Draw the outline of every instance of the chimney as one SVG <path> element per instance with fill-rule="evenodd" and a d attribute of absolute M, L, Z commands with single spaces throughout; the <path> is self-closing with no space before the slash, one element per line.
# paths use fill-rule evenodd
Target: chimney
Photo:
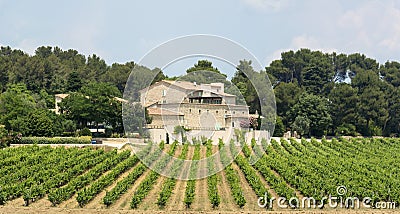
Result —
<path fill-rule="evenodd" d="M 197 83 L 195 82 L 193 82 L 194 86 L 197 86 Z"/>

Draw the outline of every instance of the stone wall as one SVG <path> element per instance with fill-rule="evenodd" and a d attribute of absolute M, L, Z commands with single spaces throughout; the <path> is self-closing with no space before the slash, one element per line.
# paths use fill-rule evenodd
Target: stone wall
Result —
<path fill-rule="evenodd" d="M 166 85 L 166 83 L 159 83 L 161 84 L 151 86 L 147 92 L 147 94 L 144 90 L 141 94 L 141 102 L 142 106 L 147 106 L 157 102 L 164 103 L 181 103 L 186 96 L 186 90 L 183 89 L 179 87 L 172 85 Z"/>

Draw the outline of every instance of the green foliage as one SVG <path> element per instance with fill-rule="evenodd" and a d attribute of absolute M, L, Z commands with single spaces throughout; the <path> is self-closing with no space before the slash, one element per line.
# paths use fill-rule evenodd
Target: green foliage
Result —
<path fill-rule="evenodd" d="M 209 176 L 207 178 L 208 192 L 208 196 L 211 204 L 213 208 L 215 208 L 219 206 L 221 199 L 220 195 L 218 193 L 218 188 L 217 190 L 218 183 L 218 179 L 217 175 L 215 171 L 215 159 L 213 155 L 212 148 L 211 140 L 208 140 L 206 144 L 206 145 L 207 167 Z"/>
<path fill-rule="evenodd" d="M 201 148 L 199 143 L 198 143 L 194 145 L 196 146 L 195 147 L 192 159 L 192 165 L 190 166 L 189 179 L 186 186 L 184 202 L 186 206 L 186 208 L 190 208 L 190 207 L 193 202 L 195 197 L 196 178 L 198 167 L 197 169 L 198 165 L 199 162 L 195 160 L 200 160 L 200 150 Z"/>
<path fill-rule="evenodd" d="M 256 79 L 263 79 L 261 76 L 257 78 L 256 76 L 261 74 L 253 70 L 252 63 L 251 61 L 242 60 L 244 61 L 240 61 L 236 68 L 236 72 L 233 78 L 232 79 L 232 83 L 234 83 L 240 91 L 247 105 L 250 106 L 249 111 L 250 113 L 261 112 L 260 101 L 252 82 L 250 80 L 254 81 Z"/>
<path fill-rule="evenodd" d="M 52 148 L 48 146 L 30 146 L 28 147 L 22 147 L 14 148 L 9 150 L 11 156 L 2 164 L 2 173 L 8 174 L 8 176 L 3 176 L 0 180 L 0 185 L 3 187 L 0 191 L 5 200 L 11 200 L 23 196 L 26 206 L 31 201 L 41 198 L 53 188 L 56 188 L 66 184 L 71 178 L 78 175 L 93 166 L 99 163 L 112 154 L 117 153 L 104 153 L 104 150 L 100 150 L 72 148 L 68 149 L 63 147 Z"/>
<path fill-rule="evenodd" d="M 246 204 L 246 200 L 243 194 L 243 191 L 241 187 L 241 183 L 239 175 L 237 171 L 233 168 L 231 164 L 228 156 L 229 148 L 224 145 L 222 139 L 219 139 L 219 143 L 218 145 L 220 153 L 221 161 L 221 162 L 225 167 L 226 165 L 225 170 L 226 175 L 232 194 L 233 197 L 237 205 L 241 208 Z"/>
<path fill-rule="evenodd" d="M 27 116 L 35 107 L 35 101 L 31 94 L 31 92 L 27 90 L 26 86 L 23 84 L 18 84 L 14 85 L 9 85 L 7 91 L 6 91 L 0 95 L 0 123 L 4 124 L 8 130 L 13 130 L 17 131 L 20 129 L 21 117 Z"/>
<path fill-rule="evenodd" d="M 51 138 L 47 137 L 22 137 L 18 144 L 90 144 L 91 142 L 91 137 L 87 136 L 83 136 L 85 137 L 55 137 Z"/>
<path fill-rule="evenodd" d="M 79 136 L 90 136 L 91 138 L 92 134 L 89 128 L 86 127 L 84 128 L 83 129 L 79 131 Z"/>
<path fill-rule="evenodd" d="M 85 186 L 99 178 L 103 173 L 111 169 L 115 166 L 122 161 L 126 159 L 130 156 L 130 151 L 124 151 L 115 155 L 101 163 L 97 165 L 86 173 L 79 176 L 70 181 L 67 185 L 57 189 L 50 191 L 48 198 L 53 205 L 58 204 L 72 197 L 74 194 Z M 86 202 L 87 198 L 79 199 Z"/>
<path fill-rule="evenodd" d="M 10 137 L 7 130 L 6 130 L 4 125 L 0 125 L 0 149 L 7 147 L 10 145 Z M 0 200 L 0 205 L 1 203 L 1 198 Z"/>
<path fill-rule="evenodd" d="M 292 125 L 292 129 L 302 136 L 302 135 L 309 134 L 310 130 L 310 125 L 311 121 L 306 117 L 300 115 L 296 117 Z"/>
<path fill-rule="evenodd" d="M 282 117 L 277 116 L 276 119 L 275 127 L 273 136 L 276 137 L 282 137 L 285 131 L 285 127 L 281 118 Z"/>
<path fill-rule="evenodd" d="M 108 173 L 104 175 L 97 180 L 88 187 L 85 188 L 79 191 L 78 192 L 77 201 L 80 207 L 82 207 L 88 203 L 99 193 L 105 188 L 113 183 L 118 177 L 120 175 L 130 168 L 134 166 L 135 164 L 139 162 L 139 158 L 135 156 L 131 156 L 120 163 Z"/>
<path fill-rule="evenodd" d="M 294 125 L 294 127 L 298 128 L 300 133 L 307 134 L 308 132 L 307 127 L 309 127 L 309 131 L 310 135 L 322 136 L 326 133 L 328 128 L 331 124 L 332 120 L 329 112 L 328 103 L 328 99 L 324 98 L 311 94 L 303 93 L 299 98 L 298 102 L 292 107 L 289 114 L 294 120 L 292 123 L 292 129 Z"/>
<path fill-rule="evenodd" d="M 168 200 L 171 196 L 176 185 L 176 181 L 175 176 L 178 176 L 178 174 L 182 168 L 188 152 L 189 146 L 189 144 L 184 144 L 181 153 L 178 158 L 178 159 L 173 161 L 172 164 L 171 170 L 169 174 L 169 175 L 173 177 L 167 179 L 162 186 L 162 188 L 158 198 L 157 199 L 157 204 L 160 208 L 164 208 L 168 201 Z"/>
<path fill-rule="evenodd" d="M 212 66 L 212 62 L 211 62 L 207 60 L 200 60 L 192 67 L 187 69 L 186 72 L 189 73 L 196 71 L 210 71 L 218 73 L 220 73 L 220 71 L 216 68 Z"/>
<path fill-rule="evenodd" d="M 261 182 L 260 178 L 257 174 L 256 170 L 251 166 L 247 159 L 241 155 L 237 155 L 235 159 L 235 163 L 237 164 L 244 174 L 247 181 L 254 191 L 258 197 L 263 197 L 263 198 L 264 199 L 259 202 L 264 203 L 266 199 L 266 205 L 268 202 L 271 197 L 263 183 Z M 231 152 L 232 154 L 236 154 L 237 152 L 234 144 L 232 142 L 230 146 Z M 244 145 L 246 143 L 244 142 L 240 142 Z M 248 147 L 246 146 L 242 147 L 248 149 Z M 249 157 L 251 156 L 247 156 L 245 157 Z M 268 197 L 266 198 L 264 197 L 266 196 Z"/>
<path fill-rule="evenodd" d="M 97 55 L 84 56 L 75 50 L 63 50 L 58 47 L 43 46 L 36 49 L 34 56 L 8 47 L 0 47 L 0 124 L 4 124 L 8 131 L 20 132 L 25 135 L 43 135 L 54 136 L 84 128 L 88 122 L 102 123 L 113 128 L 112 133 L 122 133 L 121 104 L 110 97 L 121 97 L 126 85 L 132 94 L 126 94 L 132 103 L 139 101 L 139 90 L 157 81 L 167 78 L 158 67 L 150 69 L 132 62 L 122 64 L 114 63 L 109 66 Z M 379 133 L 389 136 L 400 136 L 399 97 L 400 76 L 400 62 L 390 61 L 380 65 L 377 61 L 359 53 L 348 54 L 324 53 L 307 49 L 283 52 L 280 59 L 274 61 L 262 71 L 254 71 L 249 61 L 238 61 L 237 71 L 232 79 L 232 84 L 227 80 L 225 75 L 206 60 L 201 60 L 187 70 L 187 76 L 171 78 L 201 83 L 220 82 L 225 83 L 225 92 L 238 96 L 238 103 L 250 106 L 250 113 L 260 112 L 260 101 L 249 79 L 263 82 L 268 77 L 272 83 L 276 97 L 277 112 L 286 128 L 290 127 L 297 117 L 291 110 L 303 92 L 329 99 L 329 112 L 333 123 L 327 128 L 323 126 L 324 131 L 319 130 L 315 134 L 311 124 L 311 135 L 317 136 L 324 132 L 335 135 L 336 128 L 345 124 L 355 125 L 357 134 L 368 135 Z M 36 116 L 34 111 L 54 108 L 54 95 L 58 93 L 70 93 L 69 97 L 59 104 L 65 118 L 53 116 L 43 112 Z M 143 128 L 146 121 L 129 121 L 135 132 L 139 132 L 142 137 L 146 135 Z M 64 125 L 64 119 L 74 121 L 76 127 Z M 46 132 L 45 120 L 56 126 Z M 132 69 L 134 74 L 127 85 L 128 77 Z M 272 117 L 263 115 L 270 123 Z M 30 127 L 30 119 L 37 125 Z M 146 117 L 147 123 L 152 118 Z M 244 75 L 245 71 L 249 76 Z M 209 72 L 199 72 L 204 70 Z"/>
<path fill-rule="evenodd" d="M 83 85 L 82 80 L 77 71 L 72 71 L 68 76 L 67 82 L 67 86 L 66 87 L 69 92 L 76 92 L 80 90 L 80 89 Z"/>
<path fill-rule="evenodd" d="M 178 142 L 174 141 L 169 150 L 167 155 L 162 156 L 160 160 L 156 163 L 155 167 L 155 171 L 151 171 L 146 177 L 140 184 L 134 194 L 131 201 L 130 206 L 130 207 L 134 209 L 138 207 L 138 206 L 147 195 L 148 193 L 153 187 L 159 176 L 160 175 L 156 172 L 157 168 L 159 170 L 165 168 L 169 161 L 171 161 L 173 154 L 174 154 L 177 147 L 177 143 Z M 157 158 L 161 155 L 154 152 L 153 152 L 151 157 L 150 158 L 150 159 Z M 149 161 L 152 162 L 154 161 Z"/>
<path fill-rule="evenodd" d="M 351 124 L 346 124 L 346 123 L 339 126 L 335 129 L 335 135 L 338 136 L 356 136 L 359 134 L 356 132 L 356 128 L 355 126 Z"/>

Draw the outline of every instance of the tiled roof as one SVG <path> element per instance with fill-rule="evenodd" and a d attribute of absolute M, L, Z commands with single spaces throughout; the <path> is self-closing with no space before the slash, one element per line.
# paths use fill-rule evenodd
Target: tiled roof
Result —
<path fill-rule="evenodd" d="M 201 88 L 201 85 L 192 83 L 193 82 L 183 81 L 166 80 L 162 80 L 162 81 L 156 83 L 149 87 L 147 87 L 139 91 L 146 91 L 144 90 L 149 89 L 153 86 L 163 84 L 173 85 L 187 90 L 205 90 Z M 213 91 L 211 92 L 222 96 L 229 96 L 234 97 L 235 95 Z"/>

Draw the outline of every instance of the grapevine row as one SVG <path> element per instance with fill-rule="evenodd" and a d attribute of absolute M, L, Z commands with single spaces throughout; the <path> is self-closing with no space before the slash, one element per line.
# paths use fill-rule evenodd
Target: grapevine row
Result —
<path fill-rule="evenodd" d="M 192 159 L 189 175 L 190 180 L 187 181 L 187 183 L 185 193 L 185 197 L 184 202 L 187 208 L 191 208 L 190 207 L 194 200 L 195 194 L 196 177 L 197 173 L 198 161 L 200 158 L 200 148 L 201 150 L 200 144 L 196 144 L 195 147 Z"/>
<path fill-rule="evenodd" d="M 169 199 L 176 184 L 176 180 L 174 177 L 178 175 L 178 170 L 182 168 L 184 159 L 186 158 L 189 147 L 189 144 L 184 144 L 183 147 L 182 151 L 178 159 L 173 162 L 172 170 L 170 174 L 172 178 L 168 178 L 164 183 L 162 187 L 162 189 L 157 200 L 157 203 L 160 208 L 164 207 Z"/>
<path fill-rule="evenodd" d="M 134 194 L 131 201 L 130 206 L 132 208 L 137 208 L 141 201 L 146 197 L 148 193 L 152 188 L 159 176 L 159 175 L 156 171 L 158 171 L 164 168 L 172 158 L 171 157 L 174 153 L 176 149 L 177 145 L 177 141 L 175 141 L 171 146 L 169 150 L 167 155 L 162 156 L 160 160 L 156 163 L 155 167 L 155 171 L 152 171 L 147 175 L 145 179 L 141 182 Z"/>
<path fill-rule="evenodd" d="M 67 185 L 63 187 L 50 192 L 48 196 L 49 201 L 54 205 L 58 204 L 70 198 L 79 190 L 90 183 L 98 178 L 102 174 L 113 167 L 118 163 L 122 161 L 130 156 L 130 151 L 124 151 L 112 157 L 97 165 L 86 173 L 77 177 L 70 181 Z"/>
<path fill-rule="evenodd" d="M 217 187 L 218 185 L 218 178 L 216 174 L 211 174 L 216 172 L 215 171 L 215 159 L 212 152 L 212 147 L 211 140 L 206 141 L 206 151 L 207 161 L 208 173 L 213 175 L 209 175 L 207 178 L 208 189 L 208 193 L 209 199 L 213 208 L 218 207 L 220 203 L 220 196 L 219 196 Z"/>
<path fill-rule="evenodd" d="M 224 146 L 223 142 L 220 138 L 219 143 L 220 155 L 223 166 L 226 166 L 225 171 L 226 176 L 231 190 L 231 192 L 236 204 L 241 208 L 246 204 L 246 200 L 243 194 L 243 191 L 241 187 L 239 174 L 238 173 L 232 166 L 229 158 L 227 152 L 228 147 Z"/>

